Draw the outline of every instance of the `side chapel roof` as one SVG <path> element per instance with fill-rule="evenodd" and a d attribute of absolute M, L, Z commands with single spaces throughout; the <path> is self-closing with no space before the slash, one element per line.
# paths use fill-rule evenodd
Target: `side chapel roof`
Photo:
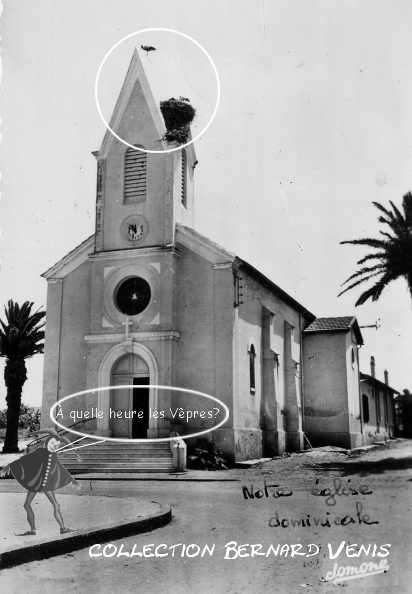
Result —
<path fill-rule="evenodd" d="M 303 331 L 306 333 L 321 333 L 326 332 L 330 333 L 343 332 L 347 332 L 353 329 L 359 346 L 363 344 L 363 339 L 359 325 L 355 316 L 342 316 L 340 317 L 323 317 L 317 318 Z"/>

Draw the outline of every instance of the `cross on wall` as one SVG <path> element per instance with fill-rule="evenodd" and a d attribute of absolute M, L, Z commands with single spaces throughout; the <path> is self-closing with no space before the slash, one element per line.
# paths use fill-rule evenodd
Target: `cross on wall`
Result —
<path fill-rule="evenodd" d="M 127 340 L 129 337 L 129 326 L 133 326 L 133 323 L 127 315 L 126 318 L 124 322 L 122 322 L 122 325 L 125 326 L 125 339 Z"/>

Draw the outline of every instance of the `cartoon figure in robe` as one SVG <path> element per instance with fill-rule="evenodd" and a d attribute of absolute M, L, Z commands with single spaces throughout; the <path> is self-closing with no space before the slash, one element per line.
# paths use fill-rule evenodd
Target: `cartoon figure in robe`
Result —
<path fill-rule="evenodd" d="M 35 516 L 31 504 L 37 493 L 44 492 L 53 507 L 54 517 L 59 525 L 61 534 L 72 532 L 71 528 L 66 527 L 54 491 L 71 483 L 80 489 L 79 484 L 59 462 L 56 451 L 65 443 L 71 443 L 68 439 L 59 435 L 55 432 L 47 431 L 47 436 L 41 447 L 23 456 L 2 469 L 0 476 L 4 476 L 10 471 L 16 480 L 27 490 L 27 494 L 24 505 L 30 530 L 21 535 L 36 535 Z"/>

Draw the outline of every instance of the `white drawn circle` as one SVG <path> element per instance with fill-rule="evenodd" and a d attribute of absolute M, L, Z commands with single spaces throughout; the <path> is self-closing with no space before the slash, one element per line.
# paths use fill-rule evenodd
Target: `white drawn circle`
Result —
<path fill-rule="evenodd" d="M 171 153 L 182 149 L 190 145 L 200 138 L 207 130 L 215 118 L 220 102 L 221 89 L 219 76 L 217 68 L 212 58 L 205 48 L 200 43 L 190 36 L 177 30 L 168 28 L 158 27 L 153 28 L 147 28 L 138 30 L 123 37 L 110 48 L 103 58 L 97 71 L 94 87 L 94 92 L 96 107 L 100 117 L 107 130 L 118 140 L 127 147 L 147 153 L 162 154 Z M 154 150 L 146 149 L 130 144 L 119 136 L 110 126 L 103 114 L 100 104 L 98 93 L 98 88 L 101 72 L 107 60 L 114 50 L 125 41 L 136 35 L 148 32 L 163 32 L 174 33 L 190 41 L 200 49 L 209 61 L 215 76 L 216 82 L 216 101 L 213 111 L 209 120 L 202 130 L 193 138 L 189 142 L 170 149 L 160 150 Z"/>
<path fill-rule="evenodd" d="M 157 438 L 126 438 L 101 436 L 97 434 L 92 434 L 79 431 L 64 425 L 56 420 L 56 409 L 64 402 L 73 398 L 89 394 L 112 390 L 131 389 L 137 387 L 133 385 L 120 385 L 116 386 L 107 386 L 83 390 L 75 393 L 70 394 L 60 399 L 53 404 L 50 409 L 49 414 L 51 421 L 64 431 L 86 438 L 96 439 L 102 442 L 107 441 L 123 443 L 128 443 L 171 442 L 176 440 L 176 436 Z M 173 386 L 150 384 L 145 385 L 139 385 L 139 388 L 152 388 L 192 394 L 203 397 L 219 404 L 224 410 L 224 418 L 218 423 L 210 428 L 183 435 L 177 437 L 183 440 L 207 434 L 219 428 L 228 421 L 230 414 L 228 406 L 218 398 L 209 394 L 195 390 Z"/>

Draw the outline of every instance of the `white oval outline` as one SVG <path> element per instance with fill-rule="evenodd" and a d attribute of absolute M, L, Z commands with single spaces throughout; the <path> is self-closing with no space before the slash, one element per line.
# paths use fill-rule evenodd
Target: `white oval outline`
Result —
<path fill-rule="evenodd" d="M 107 390 L 112 390 L 130 388 L 136 388 L 135 385 L 108 386 L 80 391 L 63 397 L 51 406 L 49 414 L 51 421 L 56 424 L 60 428 L 73 434 L 88 438 L 104 441 L 112 441 L 122 443 L 137 443 L 160 442 L 170 442 L 179 439 L 186 439 L 206 434 L 222 426 L 229 418 L 230 414 L 228 406 L 216 397 L 199 391 L 171 386 L 148 384 L 146 385 L 139 385 L 139 388 L 148 388 L 165 389 L 173 391 L 189 393 L 201 396 L 214 401 L 221 405 L 225 411 L 225 415 L 224 419 L 212 428 L 190 434 L 173 436 L 165 438 L 125 438 L 107 437 L 93 434 L 85 433 L 68 428 L 55 419 L 53 414 L 57 406 L 61 406 L 62 402 L 81 395 L 95 393 Z"/>
<path fill-rule="evenodd" d="M 135 150 L 146 153 L 155 154 L 168 154 L 185 148 L 200 138 L 207 130 L 215 118 L 220 103 L 221 89 L 219 74 L 216 66 L 212 58 L 205 48 L 200 43 L 190 36 L 175 29 L 159 27 L 147 28 L 138 30 L 123 37 L 110 48 L 103 58 L 97 71 L 94 87 L 94 95 L 97 110 L 102 121 L 106 128 L 114 137 L 125 145 Z M 155 150 L 145 149 L 130 144 L 115 133 L 108 123 L 103 115 L 100 105 L 98 94 L 98 87 L 101 71 L 108 58 L 111 54 L 120 44 L 134 36 L 143 33 L 155 31 L 174 33 L 191 41 L 202 51 L 209 61 L 215 74 L 217 91 L 215 107 L 209 120 L 205 127 L 193 138 L 189 142 L 180 145 L 171 149 L 163 150 Z"/>

